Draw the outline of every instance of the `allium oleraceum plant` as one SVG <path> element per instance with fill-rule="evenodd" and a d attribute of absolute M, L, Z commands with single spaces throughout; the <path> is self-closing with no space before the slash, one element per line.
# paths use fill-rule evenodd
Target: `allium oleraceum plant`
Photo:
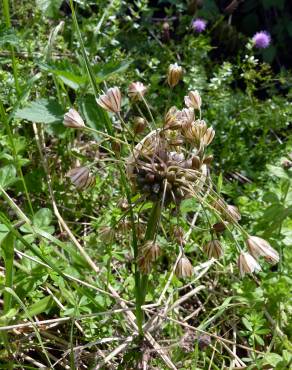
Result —
<path fill-rule="evenodd" d="M 190 91 L 184 98 L 185 107 L 179 109 L 175 106 L 167 107 L 163 122 L 155 120 L 149 105 L 146 100 L 147 89 L 142 82 L 133 82 L 129 85 L 128 94 L 132 104 L 138 106 L 138 111 L 142 114 L 143 110 L 147 112 L 147 116 L 136 117 L 132 126 L 122 118 L 122 94 L 118 87 L 111 88 L 97 98 L 97 104 L 105 110 L 115 115 L 121 124 L 119 129 L 110 134 L 98 132 L 111 142 L 109 153 L 117 163 L 121 164 L 120 173 L 124 183 L 128 184 L 127 199 L 122 199 L 123 209 L 131 215 L 133 234 L 133 248 L 135 272 L 136 305 L 138 326 L 142 327 L 143 316 L 141 307 L 144 303 L 147 290 L 147 280 L 155 262 L 164 251 L 157 241 L 162 220 L 162 212 L 176 212 L 178 222 L 174 234 L 179 253 L 174 270 L 178 277 L 184 278 L 193 276 L 193 268 L 190 257 L 185 256 L 185 232 L 179 225 L 179 212 L 181 201 L 193 197 L 199 206 L 202 218 L 206 217 L 206 209 L 216 217 L 217 221 L 214 225 L 210 225 L 210 239 L 201 247 L 207 258 L 219 258 L 223 256 L 224 249 L 220 240 L 223 236 L 222 232 L 226 229 L 237 232 L 234 238 L 234 245 L 238 252 L 238 266 L 241 275 L 258 272 L 261 268 L 257 260 L 263 256 L 268 263 L 278 263 L 279 254 L 263 239 L 249 235 L 239 224 L 241 217 L 236 206 L 226 204 L 216 191 L 210 175 L 210 168 L 213 156 L 207 153 L 216 131 L 201 118 L 202 99 L 198 91 Z M 91 172 L 84 167 L 79 167 L 70 171 L 68 175 L 78 189 L 86 188 L 94 183 Z M 145 233 L 137 228 L 138 214 L 135 214 L 136 204 L 132 204 L 133 195 L 141 203 L 152 202 L 152 209 L 146 221 L 147 227 Z M 68 127 L 91 131 L 94 130 L 83 125 L 83 120 L 75 110 L 71 109 L 64 117 L 64 124 Z M 167 78 L 171 89 L 177 84 L 182 73 L 182 68 L 176 64 L 169 67 Z M 111 227 L 107 226 L 101 230 L 102 239 L 112 240 L 113 234 Z M 238 241 L 238 233 L 242 235 L 241 239 L 246 245 L 245 249 Z"/>

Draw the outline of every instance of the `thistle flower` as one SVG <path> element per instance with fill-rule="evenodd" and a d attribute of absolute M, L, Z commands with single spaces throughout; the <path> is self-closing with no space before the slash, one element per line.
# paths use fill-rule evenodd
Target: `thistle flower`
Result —
<path fill-rule="evenodd" d="M 128 90 L 128 94 L 131 99 L 135 101 L 136 100 L 142 100 L 142 98 L 145 94 L 147 90 L 147 88 L 143 83 L 139 82 L 133 82 L 129 85 Z"/>
<path fill-rule="evenodd" d="M 86 167 L 79 167 L 72 169 L 68 172 L 66 176 L 70 178 L 71 182 L 75 185 L 77 189 L 82 190 L 80 189 L 84 190 L 88 188 L 94 184 L 95 182 L 95 177 L 91 175 L 89 169 Z"/>
<path fill-rule="evenodd" d="M 252 256 L 257 259 L 260 256 L 264 257 L 267 262 L 273 264 L 275 264 L 279 262 L 279 255 L 277 251 L 271 247 L 269 243 L 265 240 L 259 237 L 254 236 L 250 236 L 247 240 L 247 243 L 248 249 Z"/>
<path fill-rule="evenodd" d="M 260 31 L 253 36 L 252 40 L 256 48 L 261 49 L 267 48 L 270 44 L 271 40 L 271 38 L 270 34 L 266 31 Z"/>
<path fill-rule="evenodd" d="M 207 254 L 208 258 L 214 258 L 219 259 L 224 254 L 223 249 L 219 240 L 215 239 L 206 243 L 203 248 L 204 252 Z"/>
<path fill-rule="evenodd" d="M 74 109 L 72 108 L 71 107 L 67 113 L 65 113 L 64 118 L 63 124 L 67 127 L 78 129 L 85 127 L 85 124 L 82 118 L 78 112 Z"/>
<path fill-rule="evenodd" d="M 146 242 L 141 248 L 139 251 L 138 260 L 138 264 L 141 271 L 145 274 L 149 273 L 151 271 L 152 263 L 159 257 L 160 253 L 160 248 L 158 244 L 152 241 L 146 241 Z"/>
<path fill-rule="evenodd" d="M 191 277 L 193 273 L 193 268 L 191 263 L 187 257 L 186 256 L 182 256 L 178 262 L 175 271 L 176 276 L 179 278 Z"/>
<path fill-rule="evenodd" d="M 172 64 L 169 66 L 167 80 L 170 87 L 173 87 L 177 85 L 181 78 L 183 73 L 183 68 L 176 63 L 174 64 Z"/>
<path fill-rule="evenodd" d="M 248 253 L 244 252 L 241 252 L 238 259 L 238 266 L 242 277 L 247 273 L 249 274 L 255 272 L 261 271 L 261 267 L 260 266 L 254 258 L 253 256 Z"/>
<path fill-rule="evenodd" d="M 100 95 L 98 99 L 96 99 L 98 105 L 102 107 L 104 109 L 108 111 L 113 113 L 117 113 L 120 111 L 121 107 L 121 93 L 119 88 L 118 87 L 114 87 L 107 90 L 106 94 L 104 94 Z"/>
<path fill-rule="evenodd" d="M 197 33 L 201 33 L 202 32 L 206 29 L 207 23 L 205 20 L 198 18 L 197 19 L 193 21 L 192 26 L 193 30 Z"/>
<path fill-rule="evenodd" d="M 201 98 L 199 93 L 196 89 L 195 91 L 190 91 L 187 96 L 184 97 L 185 105 L 189 108 L 200 109 L 201 105 Z"/>

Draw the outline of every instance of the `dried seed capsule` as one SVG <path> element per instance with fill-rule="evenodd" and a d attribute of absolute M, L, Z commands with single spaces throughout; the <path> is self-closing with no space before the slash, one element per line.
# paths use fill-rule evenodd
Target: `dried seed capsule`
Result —
<path fill-rule="evenodd" d="M 219 223 L 215 223 L 212 227 L 212 228 L 216 233 L 220 233 L 224 232 L 228 223 L 229 222 L 217 222 Z"/>
<path fill-rule="evenodd" d="M 169 66 L 167 80 L 170 87 L 173 87 L 177 85 L 181 78 L 183 73 L 183 68 L 176 63 L 174 64 L 172 64 Z"/>
<path fill-rule="evenodd" d="M 147 90 L 147 88 L 143 83 L 139 82 L 133 82 L 129 85 L 128 90 L 128 94 L 131 99 L 135 101 L 136 100 L 142 100 L 142 99 L 145 94 Z"/>
<path fill-rule="evenodd" d="M 203 248 L 204 252 L 208 255 L 208 258 L 214 258 L 219 259 L 222 255 L 223 257 L 223 249 L 219 240 L 214 239 L 216 240 L 212 240 L 205 244 Z"/>
<path fill-rule="evenodd" d="M 64 116 L 64 122 L 63 120 L 64 126 L 77 129 L 80 129 L 85 127 L 85 124 L 83 120 L 80 115 L 75 109 L 71 108 Z"/>
<path fill-rule="evenodd" d="M 215 135 L 215 130 L 211 127 L 209 127 L 204 135 L 202 139 L 205 146 L 208 146 L 212 141 Z"/>
<path fill-rule="evenodd" d="M 116 113 L 120 111 L 121 107 L 121 93 L 119 88 L 118 87 L 115 87 L 108 89 L 105 94 L 100 95 L 98 99 L 96 100 L 98 105 L 102 107 L 104 109 L 110 112 Z"/>
<path fill-rule="evenodd" d="M 261 267 L 260 266 L 254 258 L 253 256 L 248 253 L 244 252 L 241 252 L 238 259 L 238 266 L 242 277 L 246 274 L 244 273 L 252 274 L 250 273 L 261 271 Z"/>
<path fill-rule="evenodd" d="M 139 250 L 138 258 L 137 262 L 140 269 L 143 274 L 147 274 L 151 272 L 152 263 L 159 257 L 160 253 L 160 248 L 158 244 L 153 241 L 147 241 Z"/>
<path fill-rule="evenodd" d="M 134 122 L 134 124 L 133 129 L 135 134 L 139 134 L 143 132 L 147 126 L 147 123 L 145 119 L 141 117 L 135 117 Z"/>
<path fill-rule="evenodd" d="M 99 228 L 99 236 L 101 240 L 102 241 L 107 244 L 108 244 L 112 243 L 114 236 L 114 231 L 111 227 L 107 226 L 103 226 Z"/>
<path fill-rule="evenodd" d="M 193 268 L 191 263 L 187 257 L 186 256 L 182 256 L 178 262 L 175 271 L 176 276 L 179 278 L 191 277 L 193 273 Z"/>
<path fill-rule="evenodd" d="M 204 156 L 203 162 L 204 164 L 209 165 L 210 165 L 213 160 L 214 156 L 213 155 L 209 155 L 205 157 Z"/>
<path fill-rule="evenodd" d="M 192 156 L 192 169 L 196 169 L 194 170 L 200 169 L 201 165 L 201 161 L 199 157 L 198 156 L 194 156 L 193 158 Z"/>
<path fill-rule="evenodd" d="M 175 181 L 176 179 L 176 175 L 174 171 L 169 171 L 171 172 L 167 172 L 166 175 L 166 179 L 171 183 Z"/>
<path fill-rule="evenodd" d="M 81 190 L 85 190 L 91 186 L 95 183 L 95 177 L 91 175 L 89 169 L 86 167 L 79 167 L 72 169 L 68 172 L 66 176 L 70 178 L 71 182 L 75 185 L 77 189 Z"/>
<path fill-rule="evenodd" d="M 224 210 L 224 214 L 227 220 L 231 222 L 236 222 L 240 221 L 241 217 L 240 213 L 237 207 L 233 205 L 227 205 L 226 209 Z"/>
<path fill-rule="evenodd" d="M 267 262 L 272 263 L 270 264 L 275 264 L 279 262 L 279 255 L 277 251 L 271 247 L 271 245 L 265 240 L 259 237 L 254 236 L 250 236 L 247 240 L 247 244 L 249 251 L 254 258 L 258 258 L 259 256 L 263 256 Z"/>
<path fill-rule="evenodd" d="M 188 95 L 189 96 L 185 96 L 184 101 L 185 101 L 185 105 L 189 108 L 200 109 L 201 105 L 201 98 L 199 93 L 196 89 L 195 91 L 190 91 Z"/>

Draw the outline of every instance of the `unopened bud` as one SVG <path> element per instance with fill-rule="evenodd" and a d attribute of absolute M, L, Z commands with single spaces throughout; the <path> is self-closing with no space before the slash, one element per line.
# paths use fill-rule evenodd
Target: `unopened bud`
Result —
<path fill-rule="evenodd" d="M 134 122 L 133 129 L 135 134 L 139 134 L 143 132 L 147 126 L 147 123 L 145 119 L 141 117 L 135 117 Z"/>
<path fill-rule="evenodd" d="M 215 239 L 215 240 L 210 241 L 204 245 L 203 249 L 204 251 L 208 256 L 208 258 L 214 258 L 219 259 L 222 255 L 223 257 L 223 249 L 220 242 L 218 242 L 220 241 Z"/>
<path fill-rule="evenodd" d="M 86 167 L 76 167 L 78 168 L 71 169 L 65 176 L 69 177 L 73 185 L 75 185 L 78 190 L 84 190 L 88 188 L 94 184 L 95 182 L 95 177 L 91 175 L 89 169 Z"/>
<path fill-rule="evenodd" d="M 185 105 L 189 108 L 193 107 L 191 108 L 198 109 L 198 111 L 201 107 L 201 98 L 199 93 L 196 89 L 195 91 L 190 91 L 188 95 L 184 97 Z"/>
<path fill-rule="evenodd" d="M 133 82 L 129 85 L 128 89 L 128 93 L 129 97 L 133 100 L 142 100 L 142 99 L 145 94 L 147 90 L 147 88 L 143 83 L 139 82 Z"/>
<path fill-rule="evenodd" d="M 187 257 L 183 256 L 182 256 L 178 262 L 175 271 L 176 276 L 179 278 L 191 277 L 193 274 L 193 268 L 191 263 Z"/>
<path fill-rule="evenodd" d="M 98 99 L 96 100 L 98 105 L 102 107 L 104 109 L 110 112 L 117 113 L 120 111 L 121 107 L 121 93 L 119 88 L 118 87 L 115 87 L 108 89 L 105 94 L 100 95 Z"/>

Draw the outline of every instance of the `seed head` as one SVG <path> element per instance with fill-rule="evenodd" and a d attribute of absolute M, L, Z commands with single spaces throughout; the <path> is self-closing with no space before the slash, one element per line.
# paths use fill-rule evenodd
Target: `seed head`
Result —
<path fill-rule="evenodd" d="M 193 268 L 191 263 L 187 257 L 186 256 L 182 256 L 179 261 L 176 267 L 175 272 L 176 276 L 179 278 L 191 277 L 193 273 Z"/>
<path fill-rule="evenodd" d="M 84 190 L 88 188 L 94 184 L 95 182 L 95 177 L 91 175 L 89 169 L 86 167 L 79 167 L 72 169 L 65 175 L 70 178 L 71 182 L 75 185 L 78 190 Z"/>
<path fill-rule="evenodd" d="M 147 90 L 147 88 L 143 83 L 139 82 L 133 82 L 129 85 L 128 90 L 128 94 L 131 99 L 135 101 L 140 100 L 142 100 L 142 98 L 145 94 Z"/>
<path fill-rule="evenodd" d="M 248 249 L 252 256 L 257 259 L 260 256 L 264 257 L 267 262 L 273 264 L 275 264 L 279 262 L 279 255 L 277 251 L 271 247 L 269 243 L 265 240 L 259 237 L 254 236 L 250 236 L 247 240 L 247 243 Z"/>
<path fill-rule="evenodd" d="M 72 108 L 70 108 L 68 112 L 64 115 L 64 119 L 63 124 L 67 127 L 78 129 L 85 127 L 85 124 L 79 113 L 74 109 Z"/>
<path fill-rule="evenodd" d="M 214 239 L 216 240 L 212 240 L 206 243 L 203 248 L 204 252 L 207 254 L 208 258 L 212 258 L 219 259 L 222 255 L 223 257 L 224 252 L 220 242 L 218 241 L 220 240 Z"/>
<path fill-rule="evenodd" d="M 173 87 L 177 85 L 181 78 L 183 73 L 183 68 L 176 63 L 174 64 L 172 64 L 169 66 L 167 80 L 170 87 Z"/>
<path fill-rule="evenodd" d="M 121 93 L 119 88 L 118 87 L 114 87 L 107 90 L 106 94 L 104 94 L 100 95 L 98 99 L 96 100 L 98 105 L 102 107 L 104 109 L 110 112 L 117 113 L 120 111 L 121 107 Z"/>
<path fill-rule="evenodd" d="M 238 266 L 242 277 L 246 274 L 244 273 L 252 274 L 250 273 L 261 271 L 261 267 L 260 266 L 254 258 L 253 256 L 246 252 L 241 252 L 238 259 Z"/>
<path fill-rule="evenodd" d="M 188 95 L 184 97 L 185 105 L 189 108 L 200 109 L 201 105 L 201 98 L 199 93 L 196 89 L 195 91 L 190 91 Z"/>

